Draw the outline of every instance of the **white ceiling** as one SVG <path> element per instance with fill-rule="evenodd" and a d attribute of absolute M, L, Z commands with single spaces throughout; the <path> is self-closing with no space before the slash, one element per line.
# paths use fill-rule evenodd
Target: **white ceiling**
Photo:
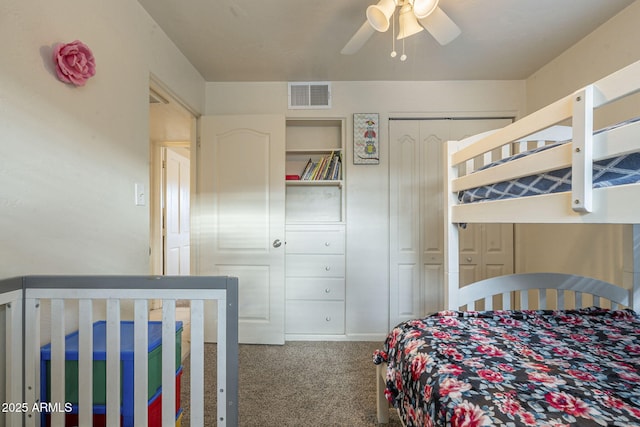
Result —
<path fill-rule="evenodd" d="M 462 34 L 447 46 L 441 46 L 425 31 L 406 39 L 405 49 L 408 59 L 404 63 L 390 57 L 392 39 L 391 32 L 376 33 L 356 55 L 340 55 L 341 49 L 364 22 L 366 7 L 377 0 L 138 0 L 207 81 L 309 81 L 372 80 L 427 80 L 524 79 L 633 2 L 635 0 L 441 0 L 440 6 L 462 30 Z M 396 50 L 402 50 L 402 44 L 396 41 Z"/>

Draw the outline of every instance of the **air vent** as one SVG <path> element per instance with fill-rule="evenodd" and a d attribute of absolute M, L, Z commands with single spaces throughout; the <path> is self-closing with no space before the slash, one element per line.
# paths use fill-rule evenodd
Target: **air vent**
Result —
<path fill-rule="evenodd" d="M 289 109 L 325 109 L 331 107 L 331 88 L 329 82 L 290 82 L 288 85 L 288 91 Z"/>

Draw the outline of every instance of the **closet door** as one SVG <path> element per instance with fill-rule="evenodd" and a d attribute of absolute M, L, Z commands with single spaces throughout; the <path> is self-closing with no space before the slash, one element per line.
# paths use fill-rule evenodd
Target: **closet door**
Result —
<path fill-rule="evenodd" d="M 390 150 L 390 327 L 410 318 L 422 317 L 423 313 L 437 311 L 443 298 L 443 287 L 438 285 L 443 282 L 442 203 L 442 172 L 441 161 L 443 137 L 437 135 L 448 135 L 449 122 L 443 120 L 433 121 L 431 132 L 422 137 L 421 132 L 422 120 L 393 120 L 389 122 Z"/>
<path fill-rule="evenodd" d="M 460 281 L 462 285 L 472 283 L 484 279 L 513 273 L 514 269 L 513 238 L 513 224 L 468 224 L 466 228 L 460 232 Z M 449 139 L 457 140 L 493 129 L 501 128 L 511 123 L 510 119 L 453 120 Z M 494 153 L 492 158 L 496 159 L 500 158 L 499 153 Z M 474 168 L 481 167 L 478 163 Z"/>
<path fill-rule="evenodd" d="M 459 139 L 508 124 L 512 120 L 502 119 L 476 120 L 391 120 L 389 125 L 390 153 L 390 327 L 405 320 L 444 309 L 443 257 L 443 171 L 442 167 L 443 145 L 446 140 Z M 491 276 L 498 270 L 504 274 L 513 270 L 512 224 L 483 227 L 471 224 L 461 237 L 461 273 L 463 284 Z"/>
<path fill-rule="evenodd" d="M 245 343 L 284 344 L 284 185 L 285 121 L 283 116 L 260 115 L 256 116 L 217 116 L 203 117 L 201 121 L 201 142 L 198 167 L 199 225 L 199 275 L 228 275 L 239 277 L 239 340 Z M 206 336 L 208 341 L 216 338 L 212 330 Z M 214 315 L 210 309 L 208 315 Z"/>

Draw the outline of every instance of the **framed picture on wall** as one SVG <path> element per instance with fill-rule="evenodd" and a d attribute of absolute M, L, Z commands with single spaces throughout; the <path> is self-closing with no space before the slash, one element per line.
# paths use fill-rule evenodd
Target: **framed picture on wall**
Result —
<path fill-rule="evenodd" d="M 354 131 L 353 140 L 353 164 L 379 164 L 379 140 L 378 136 L 379 124 L 379 115 L 376 113 L 354 113 L 354 123 L 353 127 Z"/>

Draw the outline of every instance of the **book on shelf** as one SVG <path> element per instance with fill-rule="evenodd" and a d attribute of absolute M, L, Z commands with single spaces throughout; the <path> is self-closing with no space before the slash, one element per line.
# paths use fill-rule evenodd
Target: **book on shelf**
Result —
<path fill-rule="evenodd" d="M 339 180 L 341 176 L 342 170 L 342 163 L 340 158 L 338 158 L 335 165 L 333 172 L 332 170 L 331 178 L 329 179 L 335 180 Z"/>
<path fill-rule="evenodd" d="M 328 161 L 328 165 L 323 175 L 323 180 L 332 180 L 333 172 L 334 169 L 337 162 L 337 158 L 332 151 L 331 157 L 326 161 Z"/>
<path fill-rule="evenodd" d="M 333 180 L 339 180 L 341 175 L 340 174 L 342 161 L 341 163 L 341 157 L 339 153 L 333 155 L 329 169 L 327 173 L 327 177 L 324 179 Z"/>
<path fill-rule="evenodd" d="M 306 164 L 300 175 L 300 180 L 306 181 L 321 180 L 339 180 L 341 176 L 342 162 L 341 153 L 333 151 L 331 153 L 320 158 L 315 162 L 310 158 Z"/>
<path fill-rule="evenodd" d="M 322 166 L 322 159 L 316 163 L 312 173 L 309 179 L 312 180 L 317 180 Z"/>
<path fill-rule="evenodd" d="M 310 157 L 305 167 L 300 175 L 300 179 L 303 180 L 308 180 L 312 170 L 315 166 L 311 158 Z"/>

